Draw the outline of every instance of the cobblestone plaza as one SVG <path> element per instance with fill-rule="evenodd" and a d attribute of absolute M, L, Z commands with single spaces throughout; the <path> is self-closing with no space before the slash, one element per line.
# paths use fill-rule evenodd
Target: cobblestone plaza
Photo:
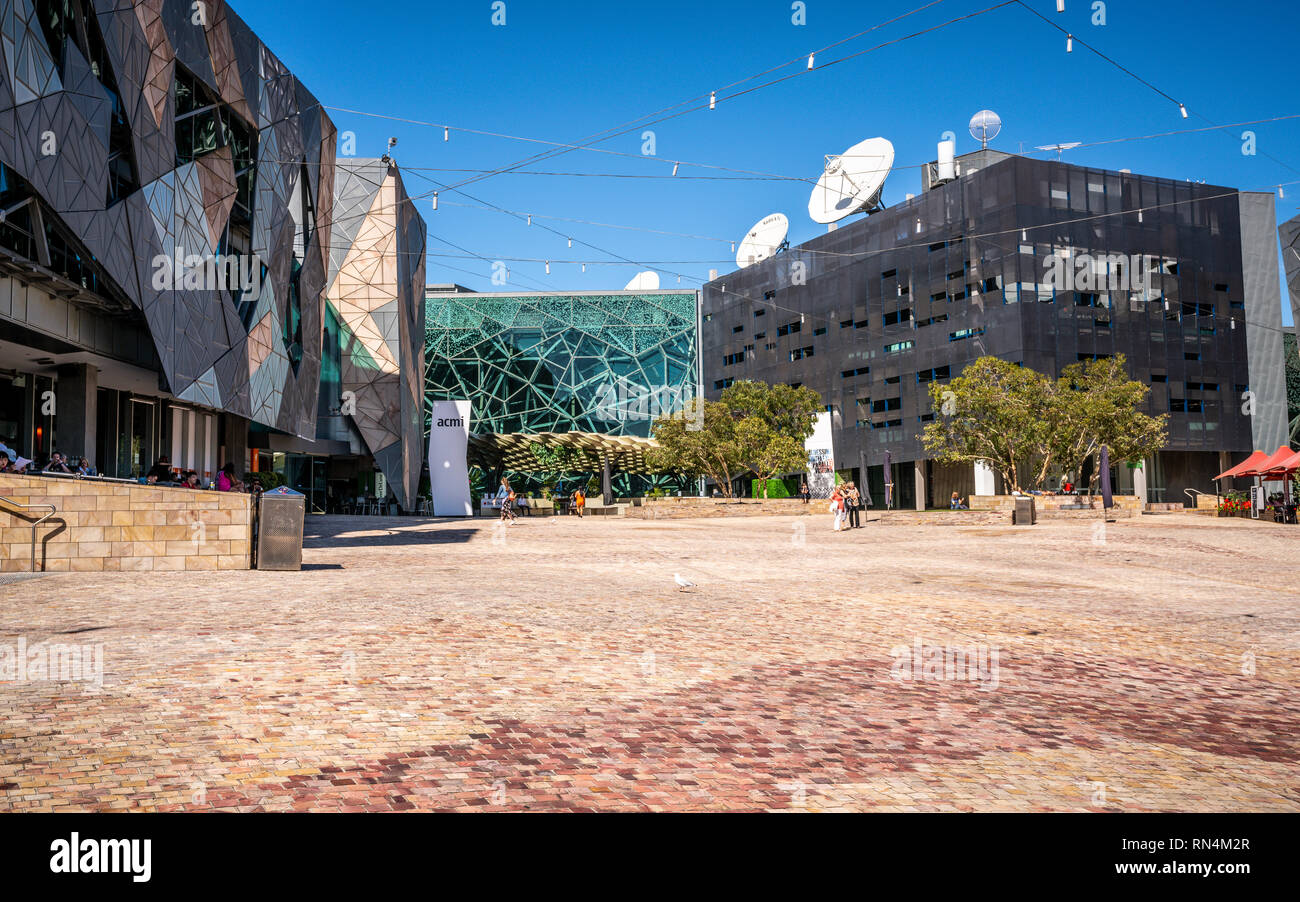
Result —
<path fill-rule="evenodd" d="M 302 572 L 147 572 L 132 576 L 63 572 L 0 585 L 0 748 L 0 810 L 411 810 L 1296 811 L 1300 806 L 1300 704 L 1295 591 L 1274 569 L 1291 551 L 1285 526 L 1171 514 L 1112 522 L 1046 521 L 1035 527 L 868 524 L 861 530 L 832 534 L 824 517 L 737 517 L 670 521 L 533 517 L 508 528 L 484 521 L 312 517 Z M 31 662 L 54 661 L 83 665 L 55 681 Z M 21 647 L 25 679 L 13 679 Z"/>

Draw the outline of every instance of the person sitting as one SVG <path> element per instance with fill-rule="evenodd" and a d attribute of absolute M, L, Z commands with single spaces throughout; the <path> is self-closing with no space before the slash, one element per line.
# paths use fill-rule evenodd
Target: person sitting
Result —
<path fill-rule="evenodd" d="M 75 460 L 75 464 L 74 471 L 77 475 L 82 476 L 93 477 L 98 476 L 97 470 L 92 466 L 87 458 L 83 456 Z"/>
<path fill-rule="evenodd" d="M 8 454 L 4 451 L 0 451 L 0 473 L 14 473 L 13 465 Z"/>
<path fill-rule="evenodd" d="M 43 469 L 43 473 L 52 473 L 71 474 L 73 471 L 64 460 L 62 454 L 58 452 L 53 452 L 49 461 Z"/>
<path fill-rule="evenodd" d="M 189 470 L 185 472 L 181 483 L 184 488 L 198 489 L 202 488 L 199 476 L 195 470 Z"/>
<path fill-rule="evenodd" d="M 235 470 L 233 462 L 227 462 L 220 471 L 217 480 L 217 491 L 226 492 L 242 492 L 245 490 L 244 483 L 236 477 Z"/>
<path fill-rule="evenodd" d="M 175 478 L 170 466 L 170 460 L 168 456 L 162 454 L 146 474 L 146 482 L 149 484 L 165 484 L 174 482 Z"/>
<path fill-rule="evenodd" d="M 950 510 L 964 510 L 968 509 L 966 505 L 963 502 L 957 491 L 953 491 L 950 500 Z"/>

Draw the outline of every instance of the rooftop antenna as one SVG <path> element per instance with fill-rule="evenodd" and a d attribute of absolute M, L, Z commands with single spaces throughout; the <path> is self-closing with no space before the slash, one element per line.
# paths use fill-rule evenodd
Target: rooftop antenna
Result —
<path fill-rule="evenodd" d="M 1056 151 L 1060 162 L 1062 152 L 1080 146 L 1082 142 L 1069 142 L 1067 143 L 1061 143 L 1052 145 L 1038 146 L 1035 149 L 1042 151 Z"/>
<path fill-rule="evenodd" d="M 397 145 L 398 141 L 397 137 L 389 137 L 387 143 L 387 151 L 382 155 L 381 160 L 386 164 L 391 163 L 391 150 Z"/>
<path fill-rule="evenodd" d="M 987 149 L 988 142 L 1000 133 L 1002 123 L 999 116 L 991 110 L 978 111 L 971 119 L 968 126 L 971 136 L 981 142 L 982 149 Z"/>
<path fill-rule="evenodd" d="M 841 154 L 826 156 L 823 172 L 812 192 L 808 204 L 809 215 L 815 222 L 827 224 L 834 223 L 856 212 L 873 213 L 882 208 L 880 201 L 882 188 L 894 162 L 894 148 L 891 142 L 881 136 L 860 141 Z"/>
<path fill-rule="evenodd" d="M 741 242 L 737 251 L 736 261 L 738 268 L 744 268 L 767 259 L 788 246 L 787 236 L 789 223 L 787 217 L 779 211 L 765 217 L 753 226 L 746 236 Z"/>

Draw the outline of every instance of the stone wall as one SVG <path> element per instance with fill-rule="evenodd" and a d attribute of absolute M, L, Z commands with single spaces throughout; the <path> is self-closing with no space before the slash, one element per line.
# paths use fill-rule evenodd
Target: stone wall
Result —
<path fill-rule="evenodd" d="M 1036 510 L 1040 516 L 1045 512 L 1055 512 L 1068 513 L 1072 511 L 1062 509 L 1079 503 L 1075 495 L 1034 495 Z M 972 496 L 967 500 L 972 510 L 1013 510 L 1015 505 L 1015 495 Z M 1114 510 L 1139 512 L 1143 506 L 1141 500 L 1132 495 L 1113 495 Z M 1091 505 L 1091 510 L 1100 513 L 1102 509 L 1102 500 L 1098 494 L 1090 498 L 1085 498 L 1083 503 Z M 1088 514 L 1087 510 L 1074 512 Z"/>
<path fill-rule="evenodd" d="M 659 499 L 634 499 L 627 504 L 623 516 L 640 519 L 674 519 L 749 516 L 820 516 L 825 518 L 828 530 L 832 521 L 827 499 L 814 499 L 805 505 L 800 499 L 766 499 L 663 498 Z M 882 517 L 884 522 L 903 525 L 926 524 L 981 525 L 996 523 L 1010 523 L 1010 513 L 1002 511 L 926 511 L 902 510 L 884 511 L 879 507 L 865 509 L 861 515 L 864 524 Z"/>
<path fill-rule="evenodd" d="M 249 569 L 251 546 L 251 495 L 141 485 L 112 481 L 50 477 L 0 475 L 0 499 L 0 524 L 0 572 L 21 572 L 30 569 L 31 526 L 45 511 L 14 508 L 14 504 L 53 504 L 57 510 L 37 531 L 36 566 L 51 571 L 121 571 Z"/>

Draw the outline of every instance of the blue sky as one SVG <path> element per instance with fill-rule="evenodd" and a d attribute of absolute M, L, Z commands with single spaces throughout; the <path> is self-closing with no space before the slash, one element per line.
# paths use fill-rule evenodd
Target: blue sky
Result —
<path fill-rule="evenodd" d="M 1192 115 L 1182 120 L 1176 105 L 1078 45 L 1067 55 L 1064 35 L 1014 3 L 808 74 L 804 61 L 745 86 L 799 72 L 786 81 L 651 126 L 656 156 L 643 155 L 642 128 L 596 145 L 631 157 L 575 151 L 524 168 L 581 175 L 501 174 L 454 192 L 441 190 L 437 212 L 423 199 L 431 255 L 462 255 L 446 241 L 487 259 L 430 256 L 427 278 L 491 291 L 491 261 L 506 261 L 512 288 L 619 289 L 642 267 L 626 263 L 580 266 L 566 261 L 654 261 L 665 287 L 697 287 L 713 266 L 723 273 L 735 267 L 729 244 L 769 211 L 786 212 L 794 244 L 825 231 L 806 216 L 809 184 L 685 166 L 671 179 L 673 159 L 815 180 L 824 157 L 872 135 L 892 140 L 897 162 L 883 193 L 887 205 L 920 191 L 918 165 L 932 159 L 943 131 L 956 132 L 958 154 L 977 148 L 965 125 L 979 108 L 996 109 L 1005 126 L 990 146 L 1013 152 L 1061 142 L 1092 142 L 1300 114 L 1293 69 L 1299 31 L 1291 2 L 1231 5 L 1209 0 L 1114 0 L 1105 4 L 1105 25 L 1093 25 L 1095 3 L 1067 0 L 1065 14 L 1056 14 L 1054 0 L 1026 0 L 1027 4 L 1183 103 Z M 506 25 L 493 26 L 491 1 L 363 4 L 325 0 L 236 1 L 233 6 L 325 105 L 558 142 L 571 142 L 759 73 L 924 5 L 926 0 L 850 2 L 806 0 L 806 25 L 795 25 L 789 0 L 573 2 L 505 0 Z M 1300 211 L 1300 118 L 1284 121 L 1079 148 L 1064 155 L 1069 162 L 1258 190 L 1295 181 L 1276 202 L 1279 222 Z M 440 129 L 330 110 L 339 132 L 354 131 L 359 156 L 378 156 L 392 134 L 411 194 L 425 194 L 470 174 L 519 161 L 546 146 L 453 131 L 446 142 Z M 993 6 L 1000 0 L 942 0 L 923 11 L 820 54 L 819 65 Z M 559 221 L 542 217 L 578 219 L 697 236 L 688 238 Z M 533 225 L 478 206 L 484 203 L 537 216 Z M 1255 132 L 1257 153 L 1244 155 L 1242 133 Z M 542 263 L 512 262 L 509 257 L 552 261 L 549 276 Z"/>

